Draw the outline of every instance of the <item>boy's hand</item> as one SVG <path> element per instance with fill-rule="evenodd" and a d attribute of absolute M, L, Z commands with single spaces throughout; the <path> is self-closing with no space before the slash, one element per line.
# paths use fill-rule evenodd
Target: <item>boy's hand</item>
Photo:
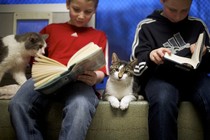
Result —
<path fill-rule="evenodd" d="M 77 80 L 81 81 L 85 83 L 90 86 L 92 86 L 96 84 L 97 80 L 97 74 L 93 71 L 85 71 L 85 72 L 77 77 Z"/>
<path fill-rule="evenodd" d="M 193 54 L 196 46 L 196 44 L 192 44 L 190 48 L 191 53 Z M 202 55 L 204 55 L 206 53 L 207 49 L 206 45 L 204 48 L 203 46 L 203 50 Z"/>
<path fill-rule="evenodd" d="M 164 62 L 163 58 L 166 52 L 169 54 L 171 54 L 171 51 L 167 48 L 162 48 L 164 47 L 160 48 L 159 48 L 151 51 L 149 56 L 150 58 L 150 60 L 159 65 L 159 64 L 163 64 Z"/>

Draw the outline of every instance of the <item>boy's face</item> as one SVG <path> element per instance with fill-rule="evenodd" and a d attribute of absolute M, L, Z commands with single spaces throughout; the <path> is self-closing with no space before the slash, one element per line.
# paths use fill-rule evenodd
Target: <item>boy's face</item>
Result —
<path fill-rule="evenodd" d="M 169 19 L 170 21 L 175 23 L 180 21 L 184 19 L 188 15 L 192 1 L 193 0 L 159 0 L 162 2 L 163 6 L 163 16 Z"/>
<path fill-rule="evenodd" d="M 70 15 L 70 23 L 75 26 L 79 27 L 83 27 L 87 25 L 87 24 L 90 20 L 92 16 L 95 12 L 95 3 L 93 1 L 81 0 L 72 0 L 71 3 L 67 4 L 67 9 L 69 9 Z"/>

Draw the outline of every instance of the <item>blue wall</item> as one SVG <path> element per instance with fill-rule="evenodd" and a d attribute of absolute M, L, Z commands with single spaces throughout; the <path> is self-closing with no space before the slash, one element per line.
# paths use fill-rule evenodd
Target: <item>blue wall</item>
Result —
<path fill-rule="evenodd" d="M 143 19 L 155 9 L 161 7 L 160 1 L 154 0 L 100 0 L 96 15 L 96 28 L 104 31 L 107 35 L 109 41 L 110 51 L 110 57 L 113 52 L 117 52 L 120 57 L 126 60 L 128 60 L 131 53 L 131 48 L 133 40 L 136 27 L 139 21 Z M 210 14 L 209 10 L 210 4 L 210 0 L 200 0 L 196 1 L 194 0 L 191 9 L 190 14 L 193 16 L 199 17 L 204 20 L 210 30 Z M 0 4 L 56 4 L 61 3 L 65 4 L 66 0 L 0 0 Z"/>

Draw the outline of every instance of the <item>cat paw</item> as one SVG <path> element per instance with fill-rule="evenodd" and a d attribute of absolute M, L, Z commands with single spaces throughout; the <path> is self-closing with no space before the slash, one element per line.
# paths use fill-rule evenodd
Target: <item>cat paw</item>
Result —
<path fill-rule="evenodd" d="M 113 96 L 108 96 L 107 99 L 110 103 L 110 105 L 114 108 L 119 108 L 120 104 L 119 100 L 115 97 Z"/>
<path fill-rule="evenodd" d="M 20 87 L 20 85 L 14 84 L 10 84 L 12 85 L 8 85 L 0 87 L 0 100 L 4 99 L 8 99 L 6 100 L 10 99 L 15 95 L 17 91 Z"/>
<path fill-rule="evenodd" d="M 111 106 L 114 108 L 119 108 L 120 106 L 120 102 L 118 101 L 114 101 L 116 102 L 110 102 Z"/>
<path fill-rule="evenodd" d="M 120 103 L 120 108 L 121 110 L 125 110 L 129 107 L 129 103 L 123 102 Z"/>
<path fill-rule="evenodd" d="M 140 101 L 145 99 L 144 98 L 142 95 L 139 95 L 138 97 L 138 101 L 139 99 Z"/>
<path fill-rule="evenodd" d="M 8 100 L 12 99 L 12 97 L 16 94 L 10 95 L 6 95 L 0 94 L 0 100 Z"/>

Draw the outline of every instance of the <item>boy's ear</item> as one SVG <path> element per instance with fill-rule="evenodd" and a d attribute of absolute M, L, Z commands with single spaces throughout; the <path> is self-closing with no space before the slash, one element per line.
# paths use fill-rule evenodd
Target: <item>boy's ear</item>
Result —
<path fill-rule="evenodd" d="M 165 1 L 166 0 L 161 0 L 159 1 L 163 4 Z"/>
<path fill-rule="evenodd" d="M 70 4 L 66 3 L 66 7 L 69 11 L 69 5 Z"/>
<path fill-rule="evenodd" d="M 69 9 L 70 5 L 70 1 L 68 0 L 66 0 L 66 8 Z"/>

